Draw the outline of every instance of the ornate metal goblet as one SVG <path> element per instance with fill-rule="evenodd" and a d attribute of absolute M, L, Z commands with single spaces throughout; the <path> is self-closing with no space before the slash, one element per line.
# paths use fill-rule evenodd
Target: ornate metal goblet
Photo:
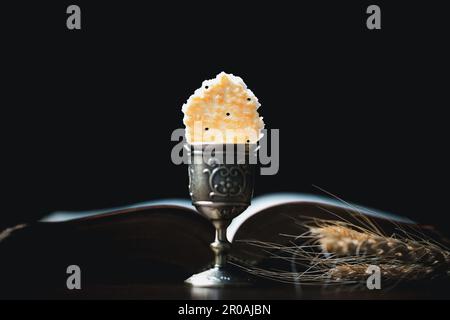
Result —
<path fill-rule="evenodd" d="M 194 286 L 203 287 L 221 287 L 231 285 L 244 285 L 249 283 L 248 278 L 227 266 L 227 257 L 231 247 L 226 235 L 227 228 L 233 219 L 244 211 L 250 204 L 253 193 L 254 175 L 256 164 L 256 145 L 240 144 L 231 145 L 221 144 L 206 144 L 202 145 L 186 145 L 190 161 L 189 168 L 189 189 L 193 205 L 197 208 L 198 212 L 212 222 L 216 230 L 215 242 L 211 243 L 211 247 L 215 255 L 215 263 L 213 268 L 190 277 L 186 282 Z"/>

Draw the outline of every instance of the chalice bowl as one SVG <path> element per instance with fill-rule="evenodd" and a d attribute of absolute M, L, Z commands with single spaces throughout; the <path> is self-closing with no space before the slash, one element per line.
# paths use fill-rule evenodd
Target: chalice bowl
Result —
<path fill-rule="evenodd" d="M 192 202 L 200 214 L 210 220 L 215 228 L 215 240 L 210 246 L 215 255 L 214 267 L 208 270 L 191 276 L 185 282 L 196 287 L 217 287 L 246 285 L 250 283 L 248 276 L 227 265 L 227 259 L 232 245 L 227 238 L 227 229 L 233 219 L 244 211 L 250 204 L 253 193 L 255 168 L 257 163 L 256 158 L 257 146 L 252 144 L 209 144 L 191 145 L 185 145 L 188 152 L 189 162 L 189 190 Z"/>

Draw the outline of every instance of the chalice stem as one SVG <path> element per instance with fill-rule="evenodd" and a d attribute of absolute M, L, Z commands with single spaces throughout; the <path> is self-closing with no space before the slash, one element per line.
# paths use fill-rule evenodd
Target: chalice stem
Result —
<path fill-rule="evenodd" d="M 215 237 L 215 241 L 210 245 L 212 249 L 215 254 L 215 267 L 220 268 L 224 268 L 227 262 L 227 257 L 229 252 L 231 248 L 231 245 L 227 238 L 226 233 L 229 222 L 226 222 L 219 220 L 213 222 L 216 229 Z"/>

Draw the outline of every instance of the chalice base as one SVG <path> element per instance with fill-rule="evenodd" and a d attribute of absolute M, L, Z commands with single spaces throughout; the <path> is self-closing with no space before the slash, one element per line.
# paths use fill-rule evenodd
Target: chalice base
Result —
<path fill-rule="evenodd" d="M 244 273 L 238 271 L 233 269 L 220 267 L 215 267 L 194 275 L 193 275 L 184 282 L 190 285 L 197 287 L 208 287 L 210 288 L 219 287 L 248 286 L 252 284 L 250 277 Z"/>

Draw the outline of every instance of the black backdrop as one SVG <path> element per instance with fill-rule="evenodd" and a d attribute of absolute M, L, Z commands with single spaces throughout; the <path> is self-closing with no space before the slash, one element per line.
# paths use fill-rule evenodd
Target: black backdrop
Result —
<path fill-rule="evenodd" d="M 377 2 L 382 10 L 382 30 L 368 31 L 365 26 L 367 2 L 333 1 L 282 1 L 266 3 L 262 1 L 204 1 L 155 3 L 138 1 L 53 2 L 35 1 L 28 4 L 2 5 L 1 30 L 2 79 L 1 115 L 2 127 L 2 209 L 0 224 L 6 225 L 37 217 L 53 210 L 79 210 L 101 208 L 160 198 L 188 197 L 186 166 L 174 166 L 170 160 L 172 129 L 182 127 L 181 105 L 202 82 L 223 71 L 241 76 L 259 98 L 267 128 L 280 128 L 281 145 L 279 174 L 258 177 L 256 194 L 290 191 L 322 194 L 314 184 L 349 201 L 405 215 L 423 222 L 437 224 L 449 230 L 447 201 L 448 159 L 448 80 L 449 68 L 448 29 L 443 8 L 431 3 L 414 4 L 410 1 L 396 1 L 396 5 Z M 71 3 L 80 5 L 82 12 L 82 31 L 66 30 L 66 8 Z"/>

